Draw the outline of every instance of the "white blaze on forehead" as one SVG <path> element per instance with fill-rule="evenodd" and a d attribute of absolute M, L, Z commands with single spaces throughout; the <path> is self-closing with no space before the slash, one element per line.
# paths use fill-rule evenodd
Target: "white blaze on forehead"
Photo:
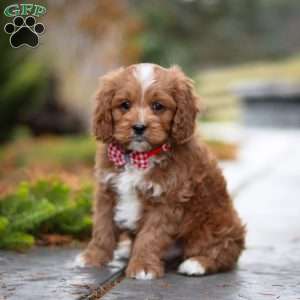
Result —
<path fill-rule="evenodd" d="M 144 101 L 144 94 L 147 89 L 155 82 L 154 75 L 154 65 L 152 64 L 147 63 L 143 63 L 135 66 L 134 75 L 138 82 L 140 83 L 142 91 L 141 100 L 142 105 Z M 140 122 L 144 123 L 145 121 L 145 114 L 144 109 L 142 106 L 139 110 L 139 118 Z"/>
<path fill-rule="evenodd" d="M 140 84 L 142 89 L 143 94 L 149 86 L 154 83 L 155 79 L 154 78 L 154 65 L 147 63 L 144 63 L 136 65 L 134 73 L 134 75 Z"/>

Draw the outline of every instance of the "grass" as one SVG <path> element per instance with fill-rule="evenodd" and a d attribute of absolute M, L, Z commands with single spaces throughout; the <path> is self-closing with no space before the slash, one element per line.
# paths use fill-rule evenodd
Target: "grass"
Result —
<path fill-rule="evenodd" d="M 54 137 L 49 136 L 40 138 L 25 137 L 21 136 L 14 141 L 2 148 L 0 152 L 0 159 L 1 163 L 0 170 L 0 195 L 14 190 L 14 186 L 25 180 L 32 182 L 40 178 L 46 178 L 50 176 L 55 176 L 69 185 L 75 188 L 82 184 L 89 183 L 92 181 L 92 174 L 95 152 L 95 144 L 91 137 L 86 136 Z"/>
<path fill-rule="evenodd" d="M 67 168 L 79 164 L 93 164 L 95 149 L 95 144 L 92 139 L 86 136 L 66 137 L 55 137 L 44 137 L 36 139 L 32 138 L 19 139 L 9 145 L 3 150 L 0 153 L 0 160 L 8 162 L 16 167 L 20 167 L 30 165 L 48 164 L 49 165 L 62 166 Z"/>

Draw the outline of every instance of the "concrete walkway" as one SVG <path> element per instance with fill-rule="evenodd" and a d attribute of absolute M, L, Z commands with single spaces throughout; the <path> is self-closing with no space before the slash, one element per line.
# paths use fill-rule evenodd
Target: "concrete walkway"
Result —
<path fill-rule="evenodd" d="M 247 248 L 240 260 L 238 268 L 232 272 L 201 277 L 186 277 L 170 272 L 162 279 L 147 282 L 124 279 L 102 296 L 103 300 L 122 299 L 142 300 L 179 299 L 225 300 L 246 299 L 282 299 L 293 300 L 300 299 L 300 131 L 256 130 L 247 129 L 244 133 L 239 161 L 232 163 L 223 163 L 222 167 L 227 178 L 230 190 L 234 197 L 236 206 L 241 216 L 248 225 Z M 47 299 L 95 299 L 93 291 L 100 290 L 100 286 L 106 287 L 122 274 L 112 274 L 109 270 L 77 269 L 72 266 L 73 258 L 79 250 L 69 249 L 58 249 L 38 248 L 26 254 L 17 254 L 0 251 L 0 299 L 20 299 L 24 300 Z"/>

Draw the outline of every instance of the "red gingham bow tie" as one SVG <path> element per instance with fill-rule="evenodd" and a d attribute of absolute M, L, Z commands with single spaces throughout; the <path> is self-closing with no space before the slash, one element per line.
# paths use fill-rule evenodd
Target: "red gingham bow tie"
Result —
<path fill-rule="evenodd" d="M 147 169 L 149 166 L 149 158 L 163 151 L 165 152 L 170 150 L 170 145 L 168 144 L 164 144 L 150 151 L 145 152 L 141 152 L 135 151 L 129 153 L 125 153 L 124 151 L 118 144 L 114 143 L 110 143 L 108 147 L 108 154 L 109 160 L 111 160 L 115 165 L 119 167 L 123 166 L 127 163 L 130 163 L 139 169 Z"/>

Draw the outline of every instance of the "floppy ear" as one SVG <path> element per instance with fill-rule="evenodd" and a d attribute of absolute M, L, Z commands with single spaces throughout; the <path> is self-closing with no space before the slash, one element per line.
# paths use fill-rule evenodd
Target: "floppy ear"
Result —
<path fill-rule="evenodd" d="M 92 127 L 94 135 L 97 140 L 107 143 L 112 139 L 113 131 L 113 127 L 112 110 L 111 108 L 112 104 L 112 100 L 115 94 L 116 90 L 116 78 L 121 71 L 123 69 L 121 68 L 118 70 L 110 73 L 100 78 L 100 85 L 99 89 L 96 94 L 95 101 L 95 107 L 93 115 L 93 122 Z"/>
<path fill-rule="evenodd" d="M 173 74 L 175 78 L 174 81 L 173 98 L 175 99 L 177 107 L 173 122 L 171 134 L 176 143 L 183 143 L 191 137 L 195 129 L 195 124 L 196 116 L 199 111 L 198 104 L 198 98 L 195 93 L 193 85 L 193 81 L 184 74 L 178 66 L 173 66 L 170 70 Z"/>

